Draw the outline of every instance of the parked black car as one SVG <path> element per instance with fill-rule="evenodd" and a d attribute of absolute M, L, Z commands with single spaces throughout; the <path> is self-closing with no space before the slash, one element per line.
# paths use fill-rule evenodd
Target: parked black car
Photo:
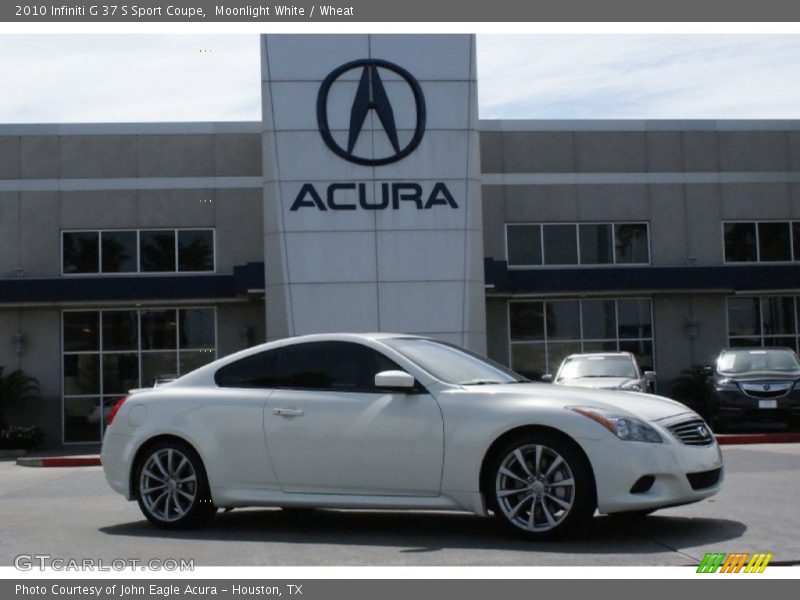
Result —
<path fill-rule="evenodd" d="M 720 353 L 710 378 L 711 398 L 710 412 L 715 429 L 719 430 L 734 422 L 754 422 L 759 421 L 782 422 L 792 426 L 800 423 L 800 360 L 795 352 L 788 348 L 768 347 L 754 348 L 727 348 Z"/>

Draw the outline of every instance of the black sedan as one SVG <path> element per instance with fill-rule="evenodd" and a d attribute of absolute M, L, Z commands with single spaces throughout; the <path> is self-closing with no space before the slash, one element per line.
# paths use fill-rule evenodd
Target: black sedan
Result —
<path fill-rule="evenodd" d="M 723 350 L 718 358 L 710 381 L 712 422 L 718 431 L 735 422 L 751 422 L 762 421 L 779 422 L 794 426 L 800 424 L 800 360 L 792 348 L 732 348 Z"/>

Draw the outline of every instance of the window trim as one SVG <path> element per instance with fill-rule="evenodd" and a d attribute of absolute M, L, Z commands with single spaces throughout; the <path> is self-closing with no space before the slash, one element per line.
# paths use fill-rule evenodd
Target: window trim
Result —
<path fill-rule="evenodd" d="M 211 309 L 213 316 L 214 338 L 212 363 L 217 358 L 219 342 L 218 319 L 217 305 L 152 305 L 139 306 L 87 307 L 62 309 L 60 316 L 60 371 L 61 443 L 67 445 L 102 443 L 106 427 L 102 414 L 104 397 L 117 394 L 104 394 L 103 357 L 107 354 L 133 354 L 137 355 L 139 380 L 141 383 L 142 369 L 142 355 L 169 352 L 176 352 L 176 366 L 180 374 L 180 354 L 184 351 L 204 351 L 208 348 L 180 347 L 180 310 Z M 66 441 L 65 405 L 67 398 L 98 398 L 100 403 L 101 415 L 98 425 L 100 429 L 100 437 L 98 442 Z M 141 336 L 141 312 L 149 310 L 172 310 L 176 312 L 175 349 L 157 350 L 143 350 Z M 99 392 L 95 394 L 65 394 L 65 386 L 64 357 L 69 355 L 96 355 L 99 360 Z M 112 350 L 106 351 L 103 347 L 103 312 L 129 312 L 136 311 L 137 335 L 137 350 Z M 91 312 L 98 313 L 98 333 L 99 345 L 97 350 L 65 351 L 64 314 L 76 312 Z"/>
<path fill-rule="evenodd" d="M 217 270 L 217 236 L 215 227 L 201 226 L 203 227 L 157 227 L 123 228 L 83 229 L 60 229 L 60 273 L 62 277 L 122 277 L 135 275 L 154 276 L 158 277 L 179 275 L 184 276 L 216 274 Z M 103 272 L 102 244 L 103 232 L 136 232 L 136 270 L 120 272 Z M 67 273 L 64 269 L 64 235 L 71 233 L 96 233 L 98 248 L 98 272 Z M 211 245 L 212 255 L 212 266 L 211 270 L 191 271 L 179 270 L 180 263 L 178 238 L 181 231 L 210 231 L 212 235 Z M 173 270 L 163 271 L 143 271 L 141 267 L 141 232 L 168 232 L 173 231 L 174 237 L 174 250 L 175 254 Z"/>
<path fill-rule="evenodd" d="M 597 296 L 577 297 L 560 296 L 556 297 L 530 298 L 511 299 L 506 302 L 507 347 L 509 368 L 514 370 L 513 361 L 513 345 L 540 344 L 544 346 L 545 362 L 545 368 L 548 368 L 549 358 L 547 328 L 547 319 L 544 319 L 543 340 L 523 340 L 513 341 L 511 333 L 511 305 L 516 303 L 574 301 L 579 302 L 579 320 L 580 340 L 554 340 L 558 342 L 577 342 L 580 346 L 582 354 L 585 343 L 598 343 L 615 341 L 618 349 L 622 341 L 631 341 L 635 342 L 648 341 L 652 344 L 653 370 L 657 370 L 656 334 L 653 298 L 648 296 Z M 614 301 L 614 305 L 616 328 L 615 338 L 599 338 L 583 339 L 584 332 L 582 302 L 596 300 Z M 648 300 L 650 307 L 650 315 L 651 337 L 622 338 L 619 335 L 619 309 L 618 302 L 622 300 Z M 644 372 L 643 367 L 639 365 L 640 370 Z"/>
<path fill-rule="evenodd" d="M 571 221 L 559 222 L 555 221 L 549 222 L 504 222 L 504 248 L 507 270 L 556 269 L 597 268 L 605 269 L 610 268 L 634 268 L 652 265 L 652 254 L 651 225 L 649 221 L 643 220 L 634 221 Z M 543 227 L 548 225 L 571 225 L 575 227 L 576 232 L 576 253 L 578 261 L 574 264 L 545 264 L 544 232 Z M 509 258 L 509 228 L 516 226 L 534 226 L 539 227 L 540 249 L 542 264 L 511 264 Z M 581 225 L 609 225 L 611 229 L 611 249 L 612 263 L 582 263 L 580 241 L 581 243 L 580 230 Z M 616 250 L 616 229 L 617 225 L 645 225 L 647 233 L 647 262 L 618 262 Z"/>

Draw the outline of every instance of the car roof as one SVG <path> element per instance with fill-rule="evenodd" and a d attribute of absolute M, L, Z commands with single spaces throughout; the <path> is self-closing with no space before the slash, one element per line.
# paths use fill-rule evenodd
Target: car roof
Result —
<path fill-rule="evenodd" d="M 625 351 L 618 351 L 614 352 L 600 352 L 578 353 L 572 354 L 566 357 L 568 359 L 588 357 L 633 357 L 632 353 Z"/>
<path fill-rule="evenodd" d="M 722 350 L 721 353 L 727 352 L 738 351 L 766 351 L 770 350 L 789 351 L 795 352 L 793 348 L 785 346 L 734 346 Z"/>
<path fill-rule="evenodd" d="M 309 334 L 297 336 L 291 336 L 273 341 L 278 342 L 290 342 L 294 343 L 298 342 L 321 341 L 342 341 L 358 339 L 376 340 L 394 338 L 424 338 L 425 336 L 411 334 L 384 332 L 334 332 L 330 333 Z"/>
<path fill-rule="evenodd" d="M 193 381 L 203 382 L 205 377 L 223 366 L 252 355 L 262 352 L 303 343 L 332 341 L 353 342 L 361 342 L 367 345 L 383 340 L 404 338 L 411 339 L 432 339 L 425 336 L 410 334 L 383 332 L 355 332 L 351 333 L 345 332 L 332 333 L 310 334 L 298 336 L 294 336 L 273 340 L 246 348 L 223 357 L 183 376 L 175 381 L 191 384 Z"/>

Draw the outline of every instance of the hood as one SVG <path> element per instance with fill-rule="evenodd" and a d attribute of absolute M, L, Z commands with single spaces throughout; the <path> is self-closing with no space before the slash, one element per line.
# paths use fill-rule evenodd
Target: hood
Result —
<path fill-rule="evenodd" d="M 771 371 L 751 371 L 739 373 L 729 373 L 719 372 L 714 376 L 718 379 L 730 379 L 737 382 L 756 381 L 792 381 L 800 379 L 800 372 L 794 371 L 789 372 Z"/>
<path fill-rule="evenodd" d="M 513 383 L 511 384 L 495 384 L 476 386 L 464 386 L 467 390 L 520 398 L 521 402 L 529 403 L 534 406 L 540 401 L 565 406 L 590 406 L 620 411 L 650 421 L 655 421 L 694 412 L 685 405 L 664 397 L 634 392 L 605 390 L 538 383 Z"/>
<path fill-rule="evenodd" d="M 558 385 L 587 388 L 604 389 L 618 389 L 625 385 L 637 383 L 639 380 L 622 377 L 581 377 L 558 382 Z"/>

